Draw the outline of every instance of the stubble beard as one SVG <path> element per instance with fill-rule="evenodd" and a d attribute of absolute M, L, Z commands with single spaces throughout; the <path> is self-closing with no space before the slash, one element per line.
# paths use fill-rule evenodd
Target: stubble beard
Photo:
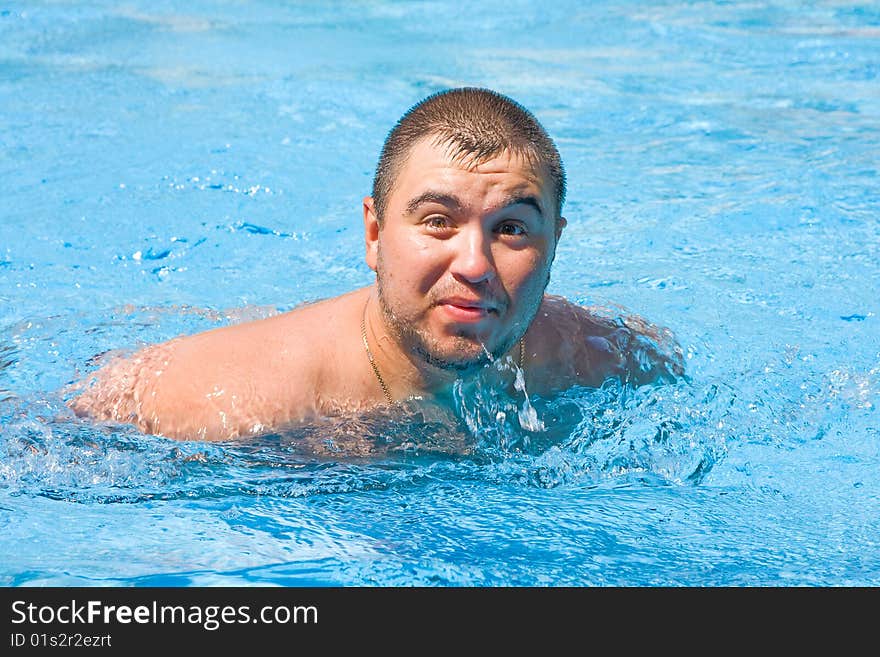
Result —
<path fill-rule="evenodd" d="M 402 349 L 410 351 L 428 365 L 441 370 L 462 374 L 479 369 L 503 357 L 519 340 L 525 333 L 537 313 L 550 278 L 549 267 L 540 290 L 529 303 L 520 319 L 511 326 L 512 331 L 490 352 L 483 343 L 473 336 L 463 334 L 452 337 L 455 351 L 466 354 L 459 358 L 451 358 L 445 354 L 438 340 L 425 329 L 418 327 L 415 322 L 399 313 L 393 308 L 383 286 L 384 270 L 380 251 L 377 272 L 377 288 L 380 307 L 385 324 Z M 429 297 L 429 308 L 434 306 Z M 503 305 L 509 308 L 509 302 Z M 475 352 L 477 345 L 480 349 Z"/>

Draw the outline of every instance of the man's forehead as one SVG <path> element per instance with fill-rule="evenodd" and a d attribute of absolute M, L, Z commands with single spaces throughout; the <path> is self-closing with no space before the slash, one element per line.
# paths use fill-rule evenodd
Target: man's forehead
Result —
<path fill-rule="evenodd" d="M 452 164 L 459 168 L 478 171 L 483 170 L 490 166 L 501 166 L 531 170 L 538 174 L 540 167 L 539 163 L 525 153 L 507 148 L 490 149 L 486 148 L 470 148 L 452 138 L 445 138 L 440 135 L 428 135 L 414 143 L 405 159 L 410 161 L 437 162 Z"/>
<path fill-rule="evenodd" d="M 402 161 L 401 168 L 395 177 L 417 183 L 433 172 L 454 172 L 459 171 L 482 174 L 512 174 L 521 178 L 521 186 L 527 186 L 530 182 L 543 192 L 550 190 L 549 173 L 546 167 L 533 158 L 514 150 L 505 149 L 489 154 L 472 153 L 447 140 L 443 141 L 429 135 L 415 143 Z"/>

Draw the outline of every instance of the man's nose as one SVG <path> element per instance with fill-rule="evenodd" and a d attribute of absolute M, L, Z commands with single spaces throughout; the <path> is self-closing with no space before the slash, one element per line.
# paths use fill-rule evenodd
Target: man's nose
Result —
<path fill-rule="evenodd" d="M 491 250 L 491 238 L 485 234 L 483 229 L 476 229 L 464 231 L 459 237 L 455 246 L 456 251 L 452 266 L 452 275 L 470 284 L 476 284 L 493 279 L 496 273 L 495 266 Z"/>

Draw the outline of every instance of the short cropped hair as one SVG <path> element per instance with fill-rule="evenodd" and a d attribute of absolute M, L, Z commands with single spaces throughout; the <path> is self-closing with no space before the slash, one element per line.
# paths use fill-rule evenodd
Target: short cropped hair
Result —
<path fill-rule="evenodd" d="M 389 133 L 384 143 L 374 176 L 372 194 L 378 221 L 382 222 L 387 201 L 397 176 L 413 146 L 422 139 L 431 136 L 436 144 L 449 146 L 455 157 L 478 164 L 506 151 L 525 157 L 534 165 L 545 167 L 554 191 L 556 216 L 561 216 L 566 190 L 565 173 L 558 150 L 546 131 L 531 112 L 512 99 L 489 89 L 466 87 L 437 92 L 420 101 L 404 114 Z"/>

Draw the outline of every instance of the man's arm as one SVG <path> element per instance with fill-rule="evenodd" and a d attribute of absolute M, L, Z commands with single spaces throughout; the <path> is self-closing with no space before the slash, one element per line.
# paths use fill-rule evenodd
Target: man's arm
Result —
<path fill-rule="evenodd" d="M 653 324 L 643 318 L 618 309 L 579 306 L 561 297 L 548 295 L 545 299 L 538 317 L 537 332 L 543 339 L 547 355 L 542 360 L 549 366 L 550 374 L 543 380 L 550 389 L 558 389 L 574 385 L 597 387 L 610 378 L 638 386 L 655 382 L 673 382 L 684 376 L 684 361 L 682 351 L 670 330 Z"/>
<path fill-rule="evenodd" d="M 135 425 L 142 431 L 178 439 L 209 440 L 224 440 L 257 433 L 272 425 L 290 420 L 292 410 L 304 406 L 309 380 L 302 358 L 292 355 L 282 342 L 286 332 L 277 328 L 278 319 L 269 318 L 215 329 L 147 347 L 126 358 L 115 358 L 76 386 L 81 392 L 68 403 L 78 415 Z M 290 377 L 290 358 L 297 358 L 299 377 Z"/>
<path fill-rule="evenodd" d="M 608 370 L 606 378 L 615 377 L 623 382 L 638 386 L 656 382 L 672 383 L 685 375 L 683 352 L 671 330 L 652 323 L 640 316 L 627 313 L 621 309 L 615 314 L 604 308 L 590 307 L 584 309 L 588 315 L 587 322 L 590 336 L 585 340 L 593 346 L 602 343 L 599 351 L 604 352 Z"/>
<path fill-rule="evenodd" d="M 638 315 L 625 315 L 620 318 L 623 328 L 621 335 L 621 348 L 627 356 L 627 364 L 628 382 L 638 385 L 656 382 L 672 383 L 685 376 L 683 352 L 671 330 L 651 323 Z"/>
<path fill-rule="evenodd" d="M 67 403 L 78 416 L 88 417 L 98 420 L 132 424 L 145 433 L 158 434 L 180 439 L 222 439 L 224 432 L 221 410 L 199 381 L 209 364 L 176 339 L 167 343 L 146 347 L 128 357 L 117 356 L 73 387 L 79 393 Z"/>

